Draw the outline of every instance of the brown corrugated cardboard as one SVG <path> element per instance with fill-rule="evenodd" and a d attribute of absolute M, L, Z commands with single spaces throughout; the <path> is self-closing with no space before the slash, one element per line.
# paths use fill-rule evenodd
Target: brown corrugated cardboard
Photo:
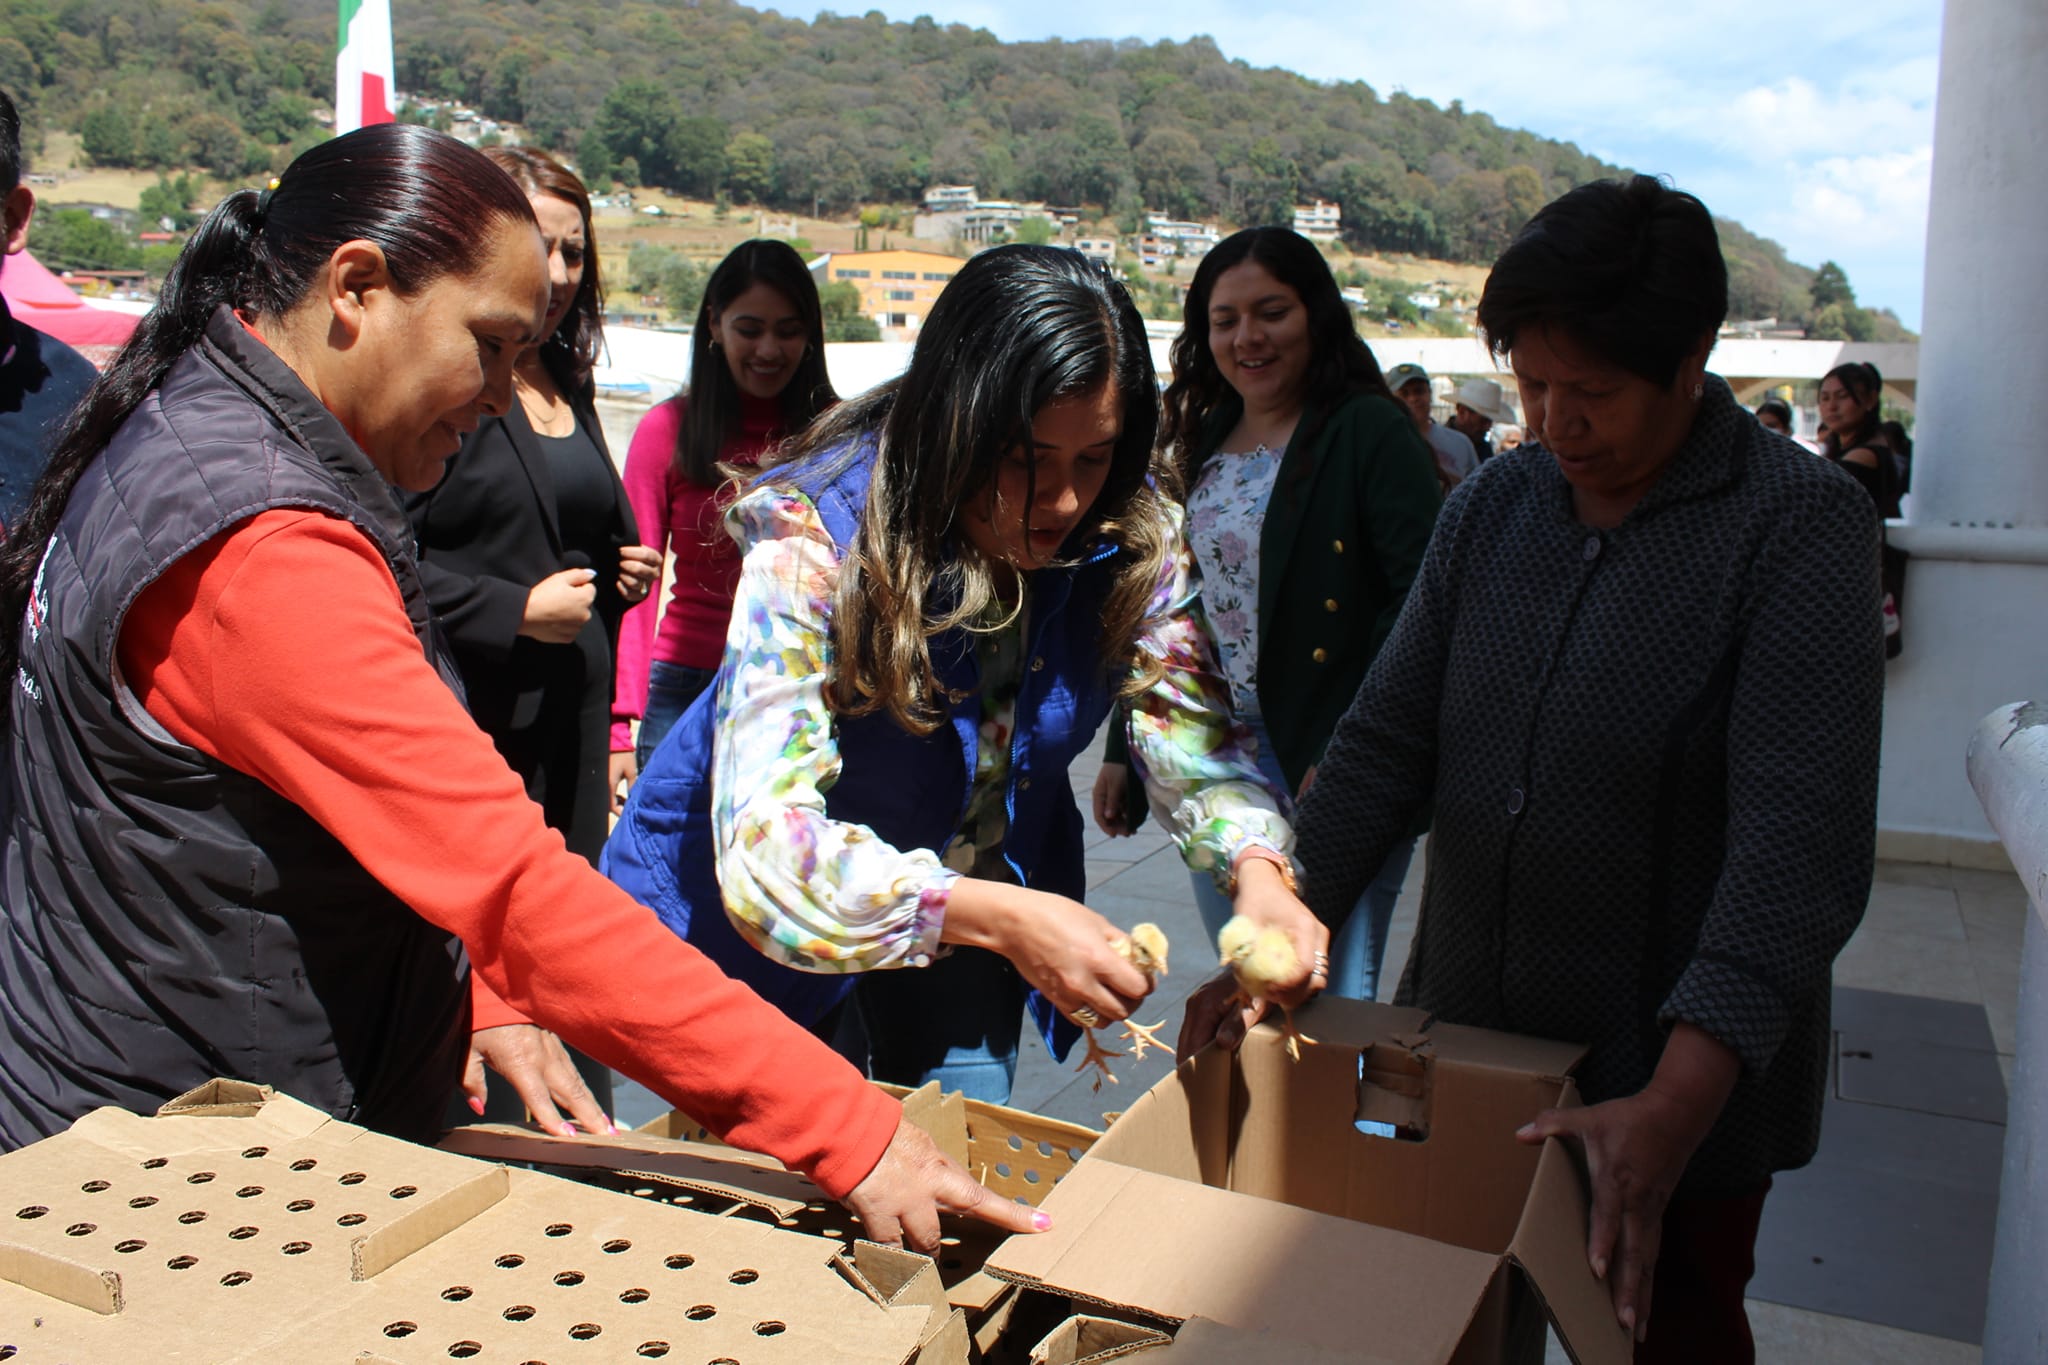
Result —
<path fill-rule="evenodd" d="M 106 1109 L 87 1116 L 67 1133 L 0 1158 L 0 1342 L 16 1365 L 93 1361 L 496 1360 L 731 1359 L 754 1365 L 827 1359 L 960 1365 L 966 1352 L 941 1345 L 951 1311 L 931 1261 L 901 1251 L 804 1235 L 741 1219 L 710 1217 L 380 1137 L 258 1088 L 219 1082 L 148 1119 Z"/>
<path fill-rule="evenodd" d="M 1139 1098 L 1045 1203 L 1055 1227 L 1043 1236 L 1012 1238 L 989 1259 L 992 1275 L 1175 1323 L 1201 1317 L 1230 1332 L 1262 1334 L 1279 1344 L 1265 1360 L 1311 1362 L 1333 1352 L 1368 1353 L 1399 1365 L 1461 1365 L 1497 1359 L 1522 1320 L 1525 1275 L 1580 1365 L 1625 1365 L 1632 1351 L 1584 1257 L 1586 1199 L 1581 1175 L 1562 1146 L 1524 1147 L 1513 1132 L 1543 1108 L 1577 1103 L 1567 1074 L 1581 1050 L 1575 1046 L 1432 1025 L 1419 1011 L 1328 1000 L 1302 1016 L 1303 1028 L 1322 1042 L 1292 1061 L 1275 1029 L 1257 1029 L 1237 1056 L 1206 1051 Z M 1360 1133 L 1360 1118 L 1392 1126 L 1393 1137 Z"/>
<path fill-rule="evenodd" d="M 1172 1336 L 1161 1331 L 1115 1320 L 1078 1314 L 1068 1319 L 1036 1345 L 1029 1356 L 1029 1365 L 1102 1365 L 1171 1344 Z"/>

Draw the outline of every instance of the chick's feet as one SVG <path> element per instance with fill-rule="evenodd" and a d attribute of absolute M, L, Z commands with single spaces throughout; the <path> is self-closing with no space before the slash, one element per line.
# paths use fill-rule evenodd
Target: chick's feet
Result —
<path fill-rule="evenodd" d="M 1314 1046 L 1317 1041 L 1304 1033 L 1294 1023 L 1291 1012 L 1283 1009 L 1283 1018 L 1282 1033 L 1285 1040 L 1285 1047 L 1291 1060 L 1298 1062 L 1301 1056 L 1300 1047 L 1303 1044 Z"/>
<path fill-rule="evenodd" d="M 1130 1057 L 1141 1060 L 1149 1046 L 1170 1052 L 1170 1048 L 1158 1038 L 1157 1033 L 1169 1021 L 1163 1020 L 1158 1024 L 1146 1026 L 1127 1019 L 1124 1023 L 1125 1033 L 1118 1039 L 1131 1045 Z"/>
<path fill-rule="evenodd" d="M 1086 1052 L 1082 1060 L 1075 1068 L 1077 1072 L 1086 1070 L 1092 1066 L 1097 1069 L 1098 1074 L 1094 1078 L 1092 1091 L 1099 1092 L 1105 1078 L 1112 1084 L 1119 1082 L 1109 1066 L 1110 1059 L 1124 1057 L 1125 1053 L 1109 1050 L 1102 1047 L 1093 1029 L 1083 1029 L 1086 1042 Z"/>

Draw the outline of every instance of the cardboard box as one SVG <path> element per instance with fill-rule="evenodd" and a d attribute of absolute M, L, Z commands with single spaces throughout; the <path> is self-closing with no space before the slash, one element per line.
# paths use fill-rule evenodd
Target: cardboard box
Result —
<path fill-rule="evenodd" d="M 672 1359 L 696 1362 L 965 1361 L 964 1325 L 933 1355 L 953 1316 L 932 1261 L 903 1251 L 679 1209 L 381 1137 L 254 1085 L 216 1081 L 146 1118 L 107 1108 L 84 1117 L 69 1132 L 0 1157 L 0 1354 L 19 1365 L 100 1362 L 444 1361 L 450 1358 L 542 1362 Z"/>
<path fill-rule="evenodd" d="M 1009 1239 L 987 1262 L 993 1276 L 1170 1325 L 1188 1324 L 1161 1360 L 1250 1359 L 1277 1362 L 1378 1359 L 1389 1365 L 1472 1365 L 1506 1359 L 1512 1334 L 1547 1316 L 1579 1365 L 1627 1365 L 1633 1351 L 1584 1255 L 1588 1208 L 1583 1176 L 1568 1149 L 1554 1141 L 1534 1149 L 1516 1141 L 1514 1130 L 1544 1108 L 1578 1103 L 1569 1075 L 1581 1047 L 1431 1023 L 1421 1011 L 1327 999 L 1299 1015 L 1303 1029 L 1321 1041 L 1291 1062 L 1275 1029 L 1258 1028 L 1235 1057 L 1213 1049 L 1186 1063 L 1134 1103 L 1043 1203 L 1055 1222 L 1050 1233 Z M 1361 1133 L 1361 1119 L 1394 1136 Z"/>

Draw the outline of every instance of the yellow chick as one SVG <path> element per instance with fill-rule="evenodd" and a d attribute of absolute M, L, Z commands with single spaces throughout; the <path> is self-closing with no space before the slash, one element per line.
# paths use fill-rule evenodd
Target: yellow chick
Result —
<path fill-rule="evenodd" d="M 1272 1002 L 1274 991 L 1301 978 L 1301 964 L 1290 937 L 1283 931 L 1272 927 L 1261 928 L 1243 916 L 1233 916 L 1219 932 L 1218 943 L 1222 965 L 1230 967 L 1239 989 L 1233 1002 L 1247 1004 L 1262 1000 Z M 1293 1023 L 1291 1012 L 1283 1006 L 1283 1032 L 1290 1057 L 1299 1061 L 1301 1043 L 1314 1044 L 1315 1040 L 1300 1032 Z"/>
<path fill-rule="evenodd" d="M 1075 1070 L 1097 1068 L 1093 1089 L 1098 1092 L 1105 1077 L 1114 1084 L 1119 1080 L 1109 1068 L 1109 1059 L 1128 1055 L 1141 1058 L 1148 1046 L 1166 1048 L 1155 1034 L 1167 1021 L 1145 1027 L 1127 1019 L 1123 1037 L 1134 1046 L 1129 1054 L 1102 1048 L 1092 1028 L 1083 1028 L 1088 1051 Z M 1157 924 L 1146 922 L 1134 926 L 1129 936 L 1112 943 L 1112 949 L 1152 980 L 1167 974 L 1168 940 Z"/>

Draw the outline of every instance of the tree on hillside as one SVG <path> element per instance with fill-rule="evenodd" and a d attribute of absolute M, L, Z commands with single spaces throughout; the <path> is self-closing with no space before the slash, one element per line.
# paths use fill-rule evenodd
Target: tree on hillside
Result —
<path fill-rule="evenodd" d="M 1843 268 L 1831 260 L 1822 263 L 1815 271 L 1809 290 L 1812 306 L 1816 314 L 1837 303 L 1853 307 L 1856 302 L 1854 291 Z"/>
<path fill-rule="evenodd" d="M 733 137 L 726 147 L 726 185 L 736 200 L 743 203 L 758 203 L 767 199 L 774 189 L 775 151 L 774 143 L 764 135 L 751 131 L 743 131 Z"/>
<path fill-rule="evenodd" d="M 878 325 L 861 311 L 861 296 L 857 286 L 844 280 L 825 285 L 820 291 L 820 299 L 827 342 L 854 341 L 876 341 L 881 338 Z"/>

